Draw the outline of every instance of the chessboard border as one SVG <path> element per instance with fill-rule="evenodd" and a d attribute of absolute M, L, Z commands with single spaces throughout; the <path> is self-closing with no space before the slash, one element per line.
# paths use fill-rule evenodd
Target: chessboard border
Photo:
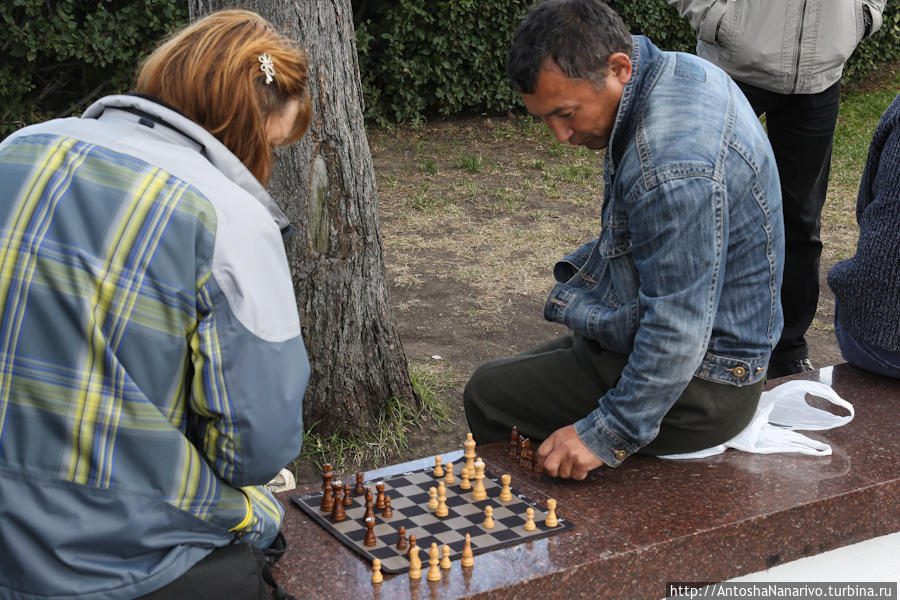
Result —
<path fill-rule="evenodd" d="M 322 490 L 318 490 L 304 494 L 290 494 L 291 501 L 321 526 L 330 536 L 349 548 L 371 564 L 375 556 L 363 547 L 349 539 L 346 535 L 338 535 L 330 520 L 323 516 L 319 509 L 306 503 L 304 499 L 321 496 Z M 526 536 L 498 542 L 489 546 L 472 548 L 474 555 L 496 550 L 552 536 L 574 528 L 575 524 L 567 518 L 558 517 L 558 526 L 551 529 L 530 531 Z M 526 505 L 546 513 L 549 509 L 526 495 L 517 492 L 515 486 L 510 486 L 511 494 Z M 367 487 L 379 481 L 389 482 L 393 477 L 410 476 L 420 473 L 431 472 L 435 467 L 427 467 L 422 469 L 396 473 L 382 479 L 365 481 Z M 382 560 L 382 572 L 392 574 L 404 573 L 409 570 L 409 566 L 399 569 L 394 569 L 386 566 Z M 499 485 L 500 479 L 485 469 L 485 476 Z M 428 548 L 422 549 L 427 552 Z"/>

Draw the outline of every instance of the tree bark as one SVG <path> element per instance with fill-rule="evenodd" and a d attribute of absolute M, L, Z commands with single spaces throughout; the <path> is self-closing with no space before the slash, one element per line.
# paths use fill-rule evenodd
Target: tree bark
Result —
<path fill-rule="evenodd" d="M 305 426 L 316 424 L 317 431 L 328 434 L 340 427 L 353 433 L 374 428 L 380 408 L 393 397 L 412 404 L 418 402 L 410 381 L 407 362 L 391 312 L 384 269 L 382 244 L 378 221 L 374 170 L 362 113 L 363 99 L 357 60 L 351 0 L 247 0 L 243 1 L 189 0 L 191 19 L 216 10 L 237 7 L 256 11 L 307 49 L 310 59 L 310 88 L 313 110 L 312 126 L 301 142 L 278 152 L 270 192 L 298 230 L 286 244 L 312 372 L 304 403 Z"/>

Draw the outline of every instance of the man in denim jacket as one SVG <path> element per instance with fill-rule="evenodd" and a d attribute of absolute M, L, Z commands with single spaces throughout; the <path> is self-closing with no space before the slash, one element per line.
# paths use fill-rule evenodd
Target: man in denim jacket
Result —
<path fill-rule="evenodd" d="M 750 105 L 728 75 L 712 64 L 689 54 L 662 52 L 643 36 L 631 37 L 618 15 L 597 0 L 550 0 L 534 8 L 519 27 L 506 69 L 529 111 L 546 123 L 560 141 L 605 151 L 601 235 L 558 262 L 553 271 L 557 281 L 545 305 L 544 318 L 567 325 L 571 333 L 516 357 L 488 362 L 477 369 L 463 394 L 468 422 L 479 443 L 506 439 L 513 424 L 528 438 L 544 440 L 536 455 L 548 475 L 581 479 L 599 465 L 617 466 L 635 451 L 656 455 L 694 451 L 727 441 L 745 427 L 755 412 L 772 349 L 780 337 L 783 322 L 779 299 L 784 257 L 784 239 L 778 176 L 770 144 Z"/>

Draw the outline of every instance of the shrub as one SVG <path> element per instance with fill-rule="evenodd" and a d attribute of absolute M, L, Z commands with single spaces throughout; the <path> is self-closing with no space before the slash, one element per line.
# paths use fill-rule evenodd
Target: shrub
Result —
<path fill-rule="evenodd" d="M 50 2 L 38 0 L 5 0 L 0 7 L 0 138 L 24 125 L 52 117 L 78 113 L 102 94 L 124 91 L 128 88 L 140 59 L 169 31 L 187 20 L 187 6 L 185 1 L 135 0 L 55 0 Z"/>
<path fill-rule="evenodd" d="M 505 64 L 508 48 L 516 28 L 533 0 L 399 0 L 373 3 L 367 0 L 354 0 L 357 22 L 357 39 L 359 62 L 366 105 L 365 116 L 380 123 L 418 120 L 430 114 L 448 115 L 464 112 L 503 112 L 522 106 L 505 78 Z M 696 38 L 687 21 L 664 0 L 608 0 L 609 4 L 622 16 L 632 33 L 648 35 L 662 49 L 694 52 Z M 845 79 L 860 78 L 881 64 L 900 60 L 900 0 L 888 0 L 883 28 L 858 48 L 845 67 Z"/>

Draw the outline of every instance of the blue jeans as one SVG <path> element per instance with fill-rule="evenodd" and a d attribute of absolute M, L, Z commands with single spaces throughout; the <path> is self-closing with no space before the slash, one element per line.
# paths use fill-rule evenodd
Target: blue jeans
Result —
<path fill-rule="evenodd" d="M 834 322 L 834 329 L 843 358 L 849 363 L 863 369 L 893 378 L 900 378 L 900 353 L 888 351 L 856 339 L 847 331 L 842 328 L 836 315 Z"/>

